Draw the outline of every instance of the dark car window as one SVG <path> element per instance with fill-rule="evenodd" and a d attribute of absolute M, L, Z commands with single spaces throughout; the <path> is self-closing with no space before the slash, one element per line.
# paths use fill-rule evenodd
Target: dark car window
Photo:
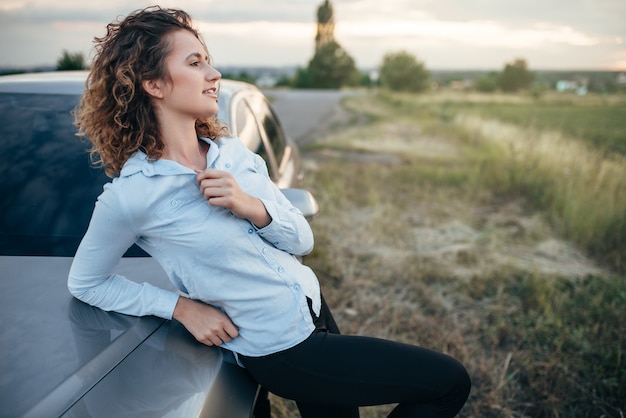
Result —
<path fill-rule="evenodd" d="M 251 149 L 256 151 L 259 147 L 263 147 L 263 143 L 256 123 L 252 112 L 244 100 L 238 100 L 236 104 L 235 123 L 236 135 Z"/>
<path fill-rule="evenodd" d="M 77 137 L 71 113 L 79 101 L 80 95 L 0 93 L 0 221 L 0 255 L 73 256 L 87 228 L 96 199 L 102 191 L 102 186 L 110 180 L 102 170 L 91 167 L 87 151 L 89 144 Z M 264 97 L 253 96 L 251 105 L 247 97 L 236 102 L 234 123 L 237 134 L 249 148 L 255 150 L 266 161 L 271 178 L 275 181 L 279 176 L 278 170 L 285 148 L 285 137 Z M 148 256 L 140 249 L 134 245 L 125 256 Z M 261 134 L 261 129 L 266 131 L 266 139 Z"/>
<path fill-rule="evenodd" d="M 71 112 L 78 102 L 80 96 L 32 94 L 0 94 L 0 214 L 0 255 L 38 255 L 73 256 L 89 222 L 95 200 L 102 190 L 102 185 L 109 180 L 102 171 L 91 168 L 86 150 L 89 146 L 77 137 Z"/>
<path fill-rule="evenodd" d="M 267 103 L 264 101 L 259 105 L 260 112 L 259 116 L 262 118 L 261 123 L 264 128 L 272 148 L 276 163 L 280 166 L 285 151 L 286 141 L 284 133 L 271 109 Z"/>
<path fill-rule="evenodd" d="M 266 162 L 271 161 L 268 156 L 263 139 L 259 131 L 259 127 L 252 111 L 244 100 L 239 100 L 236 105 L 236 116 L 235 120 L 237 136 L 252 150 L 263 158 Z M 275 174 L 270 166 L 268 168 L 271 177 L 275 179 Z"/>

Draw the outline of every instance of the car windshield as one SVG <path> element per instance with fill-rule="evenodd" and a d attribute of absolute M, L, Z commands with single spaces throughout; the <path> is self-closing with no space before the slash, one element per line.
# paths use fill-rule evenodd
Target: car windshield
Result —
<path fill-rule="evenodd" d="M 91 168 L 87 152 L 88 144 L 76 137 L 71 112 L 78 102 L 80 96 L 68 95 L 2 93 L 0 98 L 0 191 L 2 198 L 0 202 L 0 255 L 36 255 L 73 256 L 88 224 L 96 197 L 101 193 L 103 184 L 109 180 L 102 171 Z"/>

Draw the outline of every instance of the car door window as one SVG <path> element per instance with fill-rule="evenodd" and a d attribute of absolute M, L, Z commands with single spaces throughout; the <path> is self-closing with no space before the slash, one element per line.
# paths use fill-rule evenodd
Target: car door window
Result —
<path fill-rule="evenodd" d="M 250 149 L 256 152 L 258 149 L 263 147 L 263 141 L 253 114 L 244 100 L 238 100 L 236 105 L 235 122 L 235 133 L 244 143 Z"/>
<path fill-rule="evenodd" d="M 239 100 L 236 105 L 236 111 L 235 124 L 236 134 L 248 148 L 261 156 L 266 162 L 270 176 L 273 180 L 275 177 L 275 171 L 273 167 L 273 162 L 272 157 L 268 154 L 266 146 L 260 131 L 259 124 L 254 114 L 245 100 Z"/>
<path fill-rule="evenodd" d="M 286 141 L 285 135 L 282 129 L 267 102 L 264 99 L 259 105 L 260 112 L 259 116 L 261 120 L 259 121 L 263 127 L 272 150 L 277 166 L 280 167 L 285 153 Z"/>

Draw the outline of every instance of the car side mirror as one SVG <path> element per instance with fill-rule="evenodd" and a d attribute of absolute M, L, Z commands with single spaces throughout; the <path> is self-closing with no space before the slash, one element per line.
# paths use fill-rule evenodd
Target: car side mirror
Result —
<path fill-rule="evenodd" d="M 319 212 L 319 206 L 316 200 L 308 190 L 296 188 L 286 188 L 281 190 L 281 191 L 293 205 L 301 211 L 307 220 L 311 221 Z"/>

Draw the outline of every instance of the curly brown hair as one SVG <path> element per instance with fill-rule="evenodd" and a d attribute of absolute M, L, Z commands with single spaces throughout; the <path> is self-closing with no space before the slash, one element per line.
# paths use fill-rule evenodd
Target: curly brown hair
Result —
<path fill-rule="evenodd" d="M 186 12 L 176 9 L 165 9 L 158 6 L 152 6 L 132 13 L 124 19 L 107 25 L 107 35 L 94 38 L 95 55 L 86 83 L 85 92 L 75 112 L 75 123 L 78 128 L 77 136 L 86 137 L 91 142 L 90 155 L 93 164 L 104 168 L 107 175 L 114 177 L 119 174 L 124 164 L 135 151 L 141 150 L 151 159 L 158 159 L 163 155 L 164 145 L 156 121 L 155 109 L 149 96 L 141 86 L 144 80 L 168 79 L 165 64 L 165 58 L 171 50 L 168 34 L 178 30 L 186 30 L 192 33 L 205 45 L 198 31 L 192 27 L 192 19 Z M 227 127 L 215 118 L 196 120 L 196 131 L 199 136 L 215 139 L 229 134 Z"/>

